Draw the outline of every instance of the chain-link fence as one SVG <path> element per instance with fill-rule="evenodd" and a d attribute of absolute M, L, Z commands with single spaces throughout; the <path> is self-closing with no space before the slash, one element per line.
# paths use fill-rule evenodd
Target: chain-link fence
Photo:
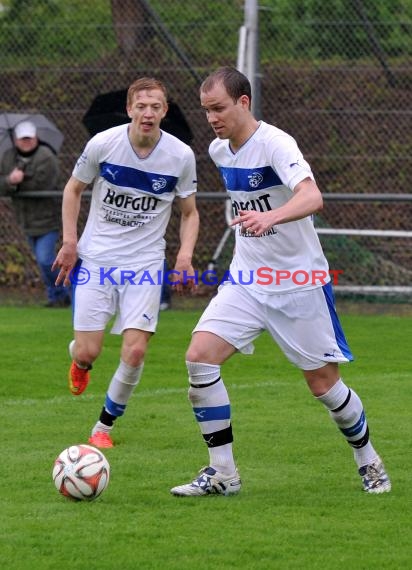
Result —
<path fill-rule="evenodd" d="M 295 137 L 314 171 L 323 193 L 407 194 L 412 173 L 412 3 L 408 0 L 332 0 L 325 2 L 318 0 L 262 0 L 259 10 L 260 96 L 260 118 L 287 131 Z M 236 65 L 239 29 L 244 21 L 244 2 L 240 0 L 211 1 L 189 0 L 94 0 L 93 7 L 79 0 L 3 0 L 0 4 L 0 111 L 42 113 L 55 122 L 66 136 L 60 154 L 63 184 L 90 135 L 82 120 L 97 95 L 124 89 L 139 75 L 159 76 L 168 85 L 170 98 L 180 107 L 193 133 L 192 146 L 197 156 L 199 192 L 220 192 L 223 188 L 217 172 L 206 153 L 213 134 L 199 105 L 198 88 L 201 81 L 212 69 L 225 64 Z M 368 202 L 328 201 L 319 221 L 323 227 L 410 230 L 412 215 L 412 201 L 378 201 Z M 338 251 L 353 264 L 359 264 L 368 258 L 367 267 L 372 266 L 379 255 L 384 259 L 393 256 L 393 267 L 385 275 L 385 284 L 404 284 L 412 275 L 412 250 L 409 240 L 376 238 L 372 236 L 358 246 L 348 238 L 335 237 L 328 255 Z M 11 286 L 38 283 L 36 267 L 27 261 L 30 257 L 7 200 L 0 201 L 0 272 L 0 292 Z M 200 269 L 205 268 L 226 229 L 223 200 L 200 199 L 201 231 L 195 262 Z M 172 263 L 178 241 L 178 217 L 173 216 L 168 231 L 168 255 Z M 365 272 L 361 284 L 379 284 L 384 277 Z M 85 201 L 80 226 L 84 223 L 88 207 Z"/>

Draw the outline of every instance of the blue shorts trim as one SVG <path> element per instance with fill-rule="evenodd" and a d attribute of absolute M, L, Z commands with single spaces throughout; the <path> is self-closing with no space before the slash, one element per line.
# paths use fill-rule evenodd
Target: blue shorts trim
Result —
<path fill-rule="evenodd" d="M 349 361 L 353 361 L 354 359 L 349 347 L 337 314 L 335 307 L 335 300 L 333 290 L 330 282 L 322 287 L 329 311 L 337 343 L 342 353 Z"/>

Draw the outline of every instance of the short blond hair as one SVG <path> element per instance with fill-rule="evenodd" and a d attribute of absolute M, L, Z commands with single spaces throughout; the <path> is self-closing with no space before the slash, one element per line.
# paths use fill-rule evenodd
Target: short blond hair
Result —
<path fill-rule="evenodd" d="M 159 90 L 163 93 L 165 98 L 165 102 L 167 102 L 167 89 L 163 82 L 154 78 L 150 77 L 143 77 L 134 81 L 129 87 L 127 93 L 127 106 L 130 106 L 133 102 L 134 95 L 139 92 L 145 90 Z"/>

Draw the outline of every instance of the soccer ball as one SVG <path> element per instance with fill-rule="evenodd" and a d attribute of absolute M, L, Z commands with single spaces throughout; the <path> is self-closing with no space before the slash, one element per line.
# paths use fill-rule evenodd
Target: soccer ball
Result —
<path fill-rule="evenodd" d="M 76 500 L 94 500 L 107 488 L 110 476 L 110 466 L 106 458 L 102 452 L 93 446 L 83 444 L 71 446 L 61 452 L 59 456 L 55 460 L 52 472 L 52 477 L 57 490 L 66 497 Z"/>

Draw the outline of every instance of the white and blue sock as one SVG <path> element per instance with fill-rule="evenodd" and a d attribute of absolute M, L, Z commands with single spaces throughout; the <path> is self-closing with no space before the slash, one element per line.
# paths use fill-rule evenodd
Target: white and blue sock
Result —
<path fill-rule="evenodd" d="M 233 456 L 232 446 L 233 438 L 231 422 L 231 408 L 227 390 L 220 376 L 220 366 L 200 363 L 187 362 L 190 383 L 189 394 L 189 399 L 192 403 L 194 415 L 209 451 L 210 466 L 223 474 L 228 475 L 234 472 L 236 468 Z"/>
<path fill-rule="evenodd" d="M 325 394 L 317 399 L 323 403 L 328 410 L 331 417 L 338 427 L 346 439 L 348 443 L 353 449 L 355 461 L 359 467 L 372 463 L 376 459 L 377 454 L 370 441 L 369 436 L 369 430 L 363 406 L 359 397 L 351 388 L 350 390 L 340 378 L 333 387 Z"/>
<path fill-rule="evenodd" d="M 91 433 L 93 434 L 98 431 L 110 432 L 116 419 L 124 414 L 128 402 L 132 394 L 139 383 L 143 371 L 144 363 L 136 367 L 129 366 L 122 359 L 110 383 L 106 396 L 104 406 L 100 415 L 99 421 L 95 425 Z"/>

